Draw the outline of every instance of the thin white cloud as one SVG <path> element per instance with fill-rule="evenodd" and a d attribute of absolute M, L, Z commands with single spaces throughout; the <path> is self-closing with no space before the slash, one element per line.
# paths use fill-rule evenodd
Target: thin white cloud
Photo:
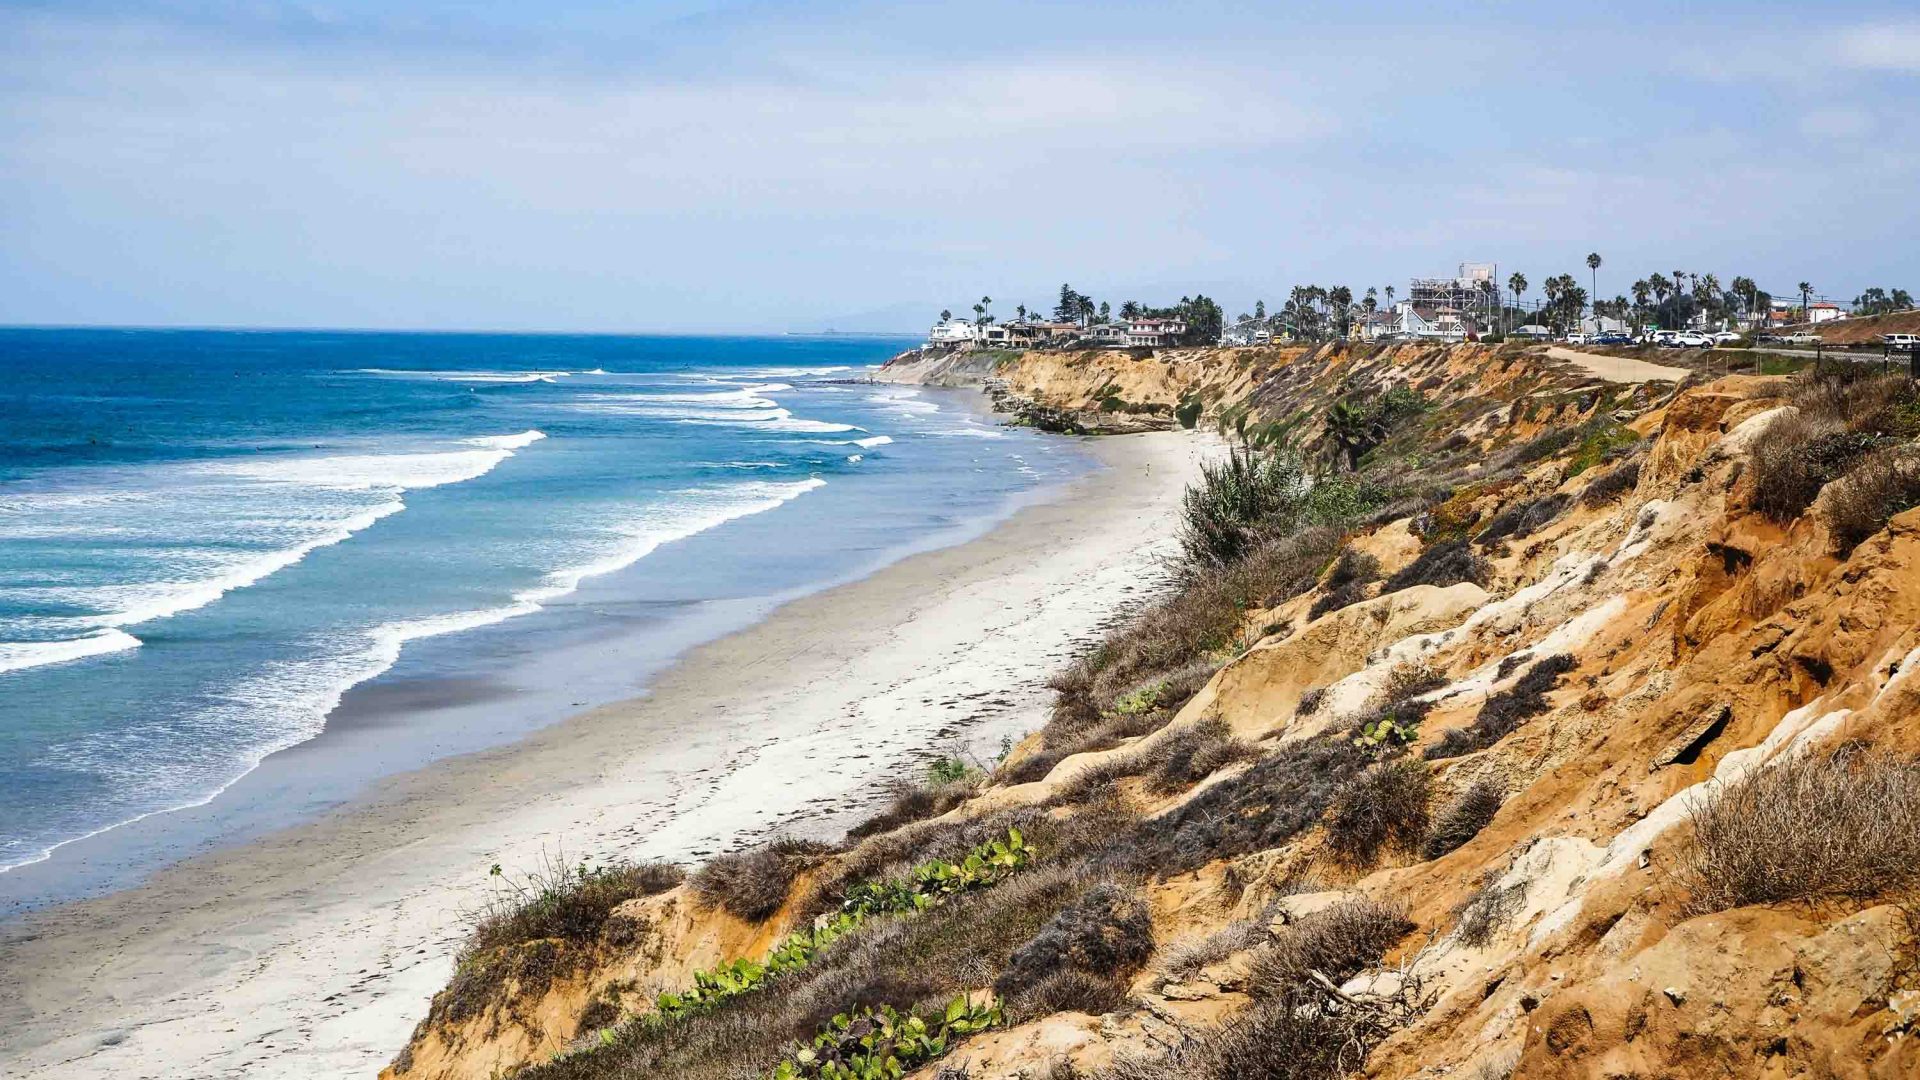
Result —
<path fill-rule="evenodd" d="M 1859 26 L 1841 32 L 1835 40 L 1834 57 L 1845 67 L 1868 71 L 1920 73 L 1920 22 L 1901 22 Z"/>

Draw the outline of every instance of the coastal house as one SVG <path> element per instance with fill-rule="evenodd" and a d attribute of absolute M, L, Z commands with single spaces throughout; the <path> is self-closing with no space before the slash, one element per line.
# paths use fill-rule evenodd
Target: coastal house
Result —
<path fill-rule="evenodd" d="M 927 345 L 931 347 L 949 347 L 972 343 L 978 339 L 976 325 L 970 322 L 958 319 L 950 319 L 932 326 L 927 339 Z"/>
<path fill-rule="evenodd" d="M 1772 326 L 1781 326 L 1804 323 L 1817 324 L 1849 317 L 1849 312 L 1840 305 L 1825 301 L 1814 301 L 1804 307 L 1796 300 L 1787 298 L 1774 298 L 1768 318 Z"/>
<path fill-rule="evenodd" d="M 1410 300 L 1404 300 L 1395 305 L 1394 313 L 1388 329 L 1391 334 L 1408 338 L 1427 340 L 1462 341 L 1473 331 L 1473 324 L 1469 315 L 1458 307 L 1442 305 L 1434 306 L 1418 304 Z"/>
<path fill-rule="evenodd" d="M 1165 347 L 1177 344 L 1188 330 L 1187 322 L 1177 317 L 1148 316 L 1131 319 L 1126 326 L 1126 344 L 1135 347 Z"/>
<path fill-rule="evenodd" d="M 1006 347 L 1012 344 L 1012 335 L 1009 327 L 1003 324 L 985 323 L 977 326 L 975 340 L 982 345 L 990 347 Z"/>
<path fill-rule="evenodd" d="M 1098 323 L 1084 329 L 1083 337 L 1102 347 L 1123 347 L 1129 344 L 1129 328 L 1127 324 L 1111 323 Z"/>

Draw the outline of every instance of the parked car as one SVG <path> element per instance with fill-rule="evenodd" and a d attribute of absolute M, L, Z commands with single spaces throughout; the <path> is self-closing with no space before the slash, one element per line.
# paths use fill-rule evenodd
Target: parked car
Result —
<path fill-rule="evenodd" d="M 1589 343 L 1587 334 L 1579 332 L 1568 333 L 1564 340 L 1567 344 L 1574 345 L 1580 345 Z"/>
<path fill-rule="evenodd" d="M 1593 339 L 1592 344 L 1601 345 L 1631 345 L 1634 339 L 1629 335 L 1623 332 L 1610 332 L 1599 334 Z"/>
<path fill-rule="evenodd" d="M 1696 331 L 1685 331 L 1677 334 L 1675 338 L 1675 346 L 1686 348 L 1711 348 L 1714 340 L 1704 332 Z"/>
<path fill-rule="evenodd" d="M 1730 331 L 1722 331 L 1712 335 L 1712 341 L 1717 345 L 1724 345 L 1737 343 L 1741 340 L 1742 335 L 1736 332 Z"/>
<path fill-rule="evenodd" d="M 1655 331 L 1650 342 L 1658 347 L 1669 348 L 1678 347 L 1678 332 L 1670 330 Z"/>
<path fill-rule="evenodd" d="M 1802 331 L 1785 336 L 1784 343 L 1791 345 L 1818 345 L 1822 340 L 1819 335 L 1806 331 Z"/>
<path fill-rule="evenodd" d="M 1906 333 L 1889 333 L 1882 336 L 1887 347 L 1895 351 L 1915 351 L 1920 348 L 1920 334 Z"/>

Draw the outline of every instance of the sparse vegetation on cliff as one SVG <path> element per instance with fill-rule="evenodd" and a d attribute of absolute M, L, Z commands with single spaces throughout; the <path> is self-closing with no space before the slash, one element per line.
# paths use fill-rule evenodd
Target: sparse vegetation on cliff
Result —
<path fill-rule="evenodd" d="M 1024 1075 L 1205 1078 L 1453 1075 L 1595 1077 L 1596 1061 L 1638 1075 L 1684 1060 L 1730 1076 L 1758 1060 L 1805 1072 L 1849 1054 L 1899 1074 L 1907 974 L 1865 977 L 1920 946 L 1900 909 L 1920 887 L 1920 766 L 1882 745 L 1912 746 L 1911 656 L 1920 645 L 1920 545 L 1893 521 L 1918 501 L 1910 476 L 1913 393 L 1897 381 L 1736 378 L 1694 387 L 1595 387 L 1560 377 L 1524 346 L 1250 351 L 1187 360 L 1159 398 L 1123 357 L 1015 362 L 1004 377 L 1181 404 L 1202 401 L 1235 432 L 1285 431 L 1292 443 L 1244 446 L 1189 493 L 1184 550 L 1163 592 L 1064 666 L 1045 728 L 986 775 L 963 769 L 900 787 L 840 844 L 721 863 L 795 957 L 753 957 L 773 978 L 729 962 L 700 976 L 728 993 L 677 1018 L 612 1022 L 525 1076 L 569 1078 L 843 1076 L 873 1068 L 995 1080 Z M 953 863 L 1017 827 L 1038 853 L 1034 866 L 921 904 L 917 865 Z M 1399 385 L 1422 397 L 1350 473 L 1315 476 L 1306 462 L 1355 461 L 1328 423 L 1336 402 L 1362 404 Z M 1795 1040 L 1776 1041 L 1781 1000 L 1796 1002 Z M 645 995 L 601 990 L 598 1000 L 645 1012 Z M 524 1023 L 497 1010 L 470 1014 L 469 1025 Z M 1785 403 L 1768 428 L 1740 425 Z"/>

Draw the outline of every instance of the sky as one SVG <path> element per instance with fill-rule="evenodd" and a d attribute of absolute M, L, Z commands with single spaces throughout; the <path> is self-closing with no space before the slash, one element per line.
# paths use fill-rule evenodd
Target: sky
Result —
<path fill-rule="evenodd" d="M 0 323 L 697 332 L 923 329 L 943 309 L 1050 307 L 1063 281 L 1099 300 L 1162 303 L 1203 291 L 1237 314 L 1300 283 L 1378 287 L 1484 260 L 1537 283 L 1603 255 L 1598 290 L 1610 298 L 1654 270 L 1751 276 L 1780 296 L 1805 282 L 1841 301 L 1872 285 L 1920 290 L 1920 17 L 1913 4 L 1695 3 L 1560 5 L 1474 0 L 1441 4 L 709 3 L 178 0 L 0 3 Z"/>

